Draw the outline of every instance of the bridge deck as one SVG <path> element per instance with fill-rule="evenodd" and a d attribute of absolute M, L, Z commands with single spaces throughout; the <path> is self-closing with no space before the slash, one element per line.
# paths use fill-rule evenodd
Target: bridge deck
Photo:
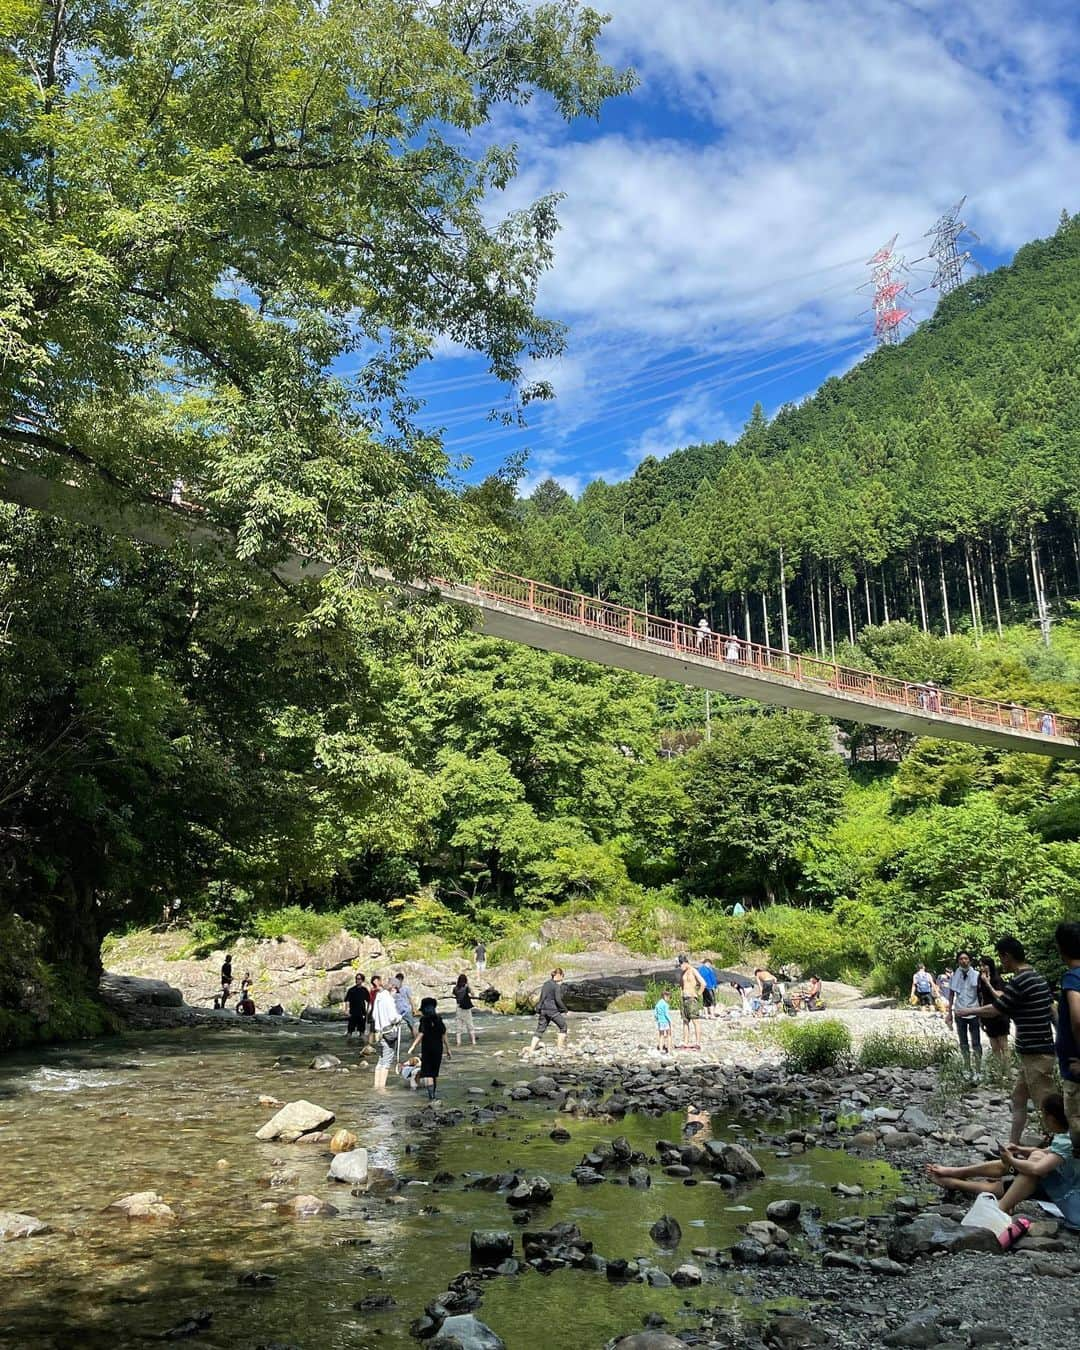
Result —
<path fill-rule="evenodd" d="M 1055 715 L 846 667 L 825 659 L 782 651 L 711 632 L 506 573 L 495 573 L 481 586 L 417 583 L 404 589 L 437 593 L 446 601 L 478 611 L 483 630 L 491 636 L 662 679 L 826 716 L 1008 750 L 1080 760 L 1080 724 Z M 232 538 L 193 509 L 123 505 L 104 511 L 75 486 L 0 465 L 0 498 L 164 546 L 180 540 L 234 554 Z M 293 555 L 275 567 L 276 574 L 289 581 L 321 575 L 325 566 Z"/>

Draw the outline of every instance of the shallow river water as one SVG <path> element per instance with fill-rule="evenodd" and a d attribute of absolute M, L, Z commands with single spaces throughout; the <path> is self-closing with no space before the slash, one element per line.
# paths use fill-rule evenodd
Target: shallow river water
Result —
<path fill-rule="evenodd" d="M 626 1133 L 634 1147 L 653 1152 L 657 1138 L 679 1138 L 683 1117 L 628 1117 L 617 1125 L 561 1118 L 537 1105 L 517 1103 L 495 1123 L 422 1132 L 405 1124 L 423 1098 L 394 1082 L 386 1098 L 372 1096 L 370 1069 L 334 1074 L 305 1067 L 319 1048 L 358 1063 L 338 1030 L 288 1028 L 272 1032 L 199 1028 L 154 1033 L 0 1059 L 0 1207 L 32 1214 L 53 1227 L 48 1235 L 0 1244 L 0 1345 L 24 1350 L 109 1350 L 146 1345 L 200 1312 L 213 1313 L 207 1330 L 181 1343 L 210 1350 L 250 1350 L 273 1343 L 305 1350 L 347 1350 L 412 1345 L 408 1324 L 468 1261 L 473 1228 L 515 1229 L 503 1194 L 464 1190 L 467 1174 L 520 1169 L 551 1181 L 556 1199 L 530 1226 L 573 1220 L 604 1257 L 647 1255 L 669 1272 L 698 1245 L 729 1246 L 773 1198 L 791 1197 L 821 1208 L 823 1218 L 881 1211 L 900 1184 L 891 1168 L 825 1149 L 780 1159 L 750 1141 L 768 1173 L 765 1181 L 733 1195 L 710 1183 L 690 1187 L 655 1170 L 647 1192 L 609 1184 L 578 1188 L 568 1173 L 593 1142 Z M 643 1315 L 658 1310 L 677 1327 L 687 1308 L 729 1306 L 732 1318 L 761 1316 L 750 1275 L 728 1274 L 692 1291 L 613 1285 L 595 1272 L 526 1273 L 489 1282 L 478 1315 L 514 1350 L 598 1350 L 611 1335 L 640 1328 Z M 265 1093 L 284 1101 L 306 1098 L 332 1110 L 369 1150 L 369 1162 L 419 1184 L 360 1196 L 326 1178 L 329 1154 L 320 1146 L 259 1143 L 253 1134 L 274 1113 L 256 1102 Z M 456 1057 L 440 1087 L 445 1106 L 475 1106 L 467 1088 L 536 1076 L 513 1060 L 525 1027 L 515 1019 L 483 1019 L 480 1047 Z M 157 1190 L 178 1214 L 176 1222 L 133 1221 L 104 1211 L 111 1201 L 140 1190 Z M 336 1217 L 301 1219 L 280 1215 L 275 1203 L 302 1192 L 327 1198 L 340 1210 Z M 685 1235 L 677 1253 L 662 1254 L 649 1239 L 649 1226 L 663 1213 L 677 1217 Z M 261 1179 L 277 1166 L 299 1174 L 294 1188 L 270 1191 Z M 371 1293 L 391 1293 L 398 1306 L 372 1314 L 353 1307 Z M 844 1201 L 829 1190 L 836 1181 L 860 1182 L 868 1196 Z M 278 1276 L 272 1289 L 245 1288 L 238 1278 L 255 1270 Z M 547 1137 L 557 1120 L 571 1129 L 572 1142 L 559 1144 Z M 736 1125 L 716 1117 L 713 1135 L 738 1138 Z M 453 1172 L 453 1183 L 430 1185 L 437 1172 Z M 295 1056 L 287 1068 L 274 1068 L 278 1055 Z"/>

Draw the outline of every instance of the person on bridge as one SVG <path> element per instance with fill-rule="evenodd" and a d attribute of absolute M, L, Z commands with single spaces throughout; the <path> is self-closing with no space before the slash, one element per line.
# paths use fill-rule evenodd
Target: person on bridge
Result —
<path fill-rule="evenodd" d="M 741 648 L 737 639 L 733 637 L 729 637 L 724 644 L 724 660 L 728 663 L 739 663 L 741 660 Z"/>
<path fill-rule="evenodd" d="M 1054 715 L 1048 711 L 1044 711 L 1040 716 L 1038 720 L 1038 727 L 1040 732 L 1045 735 L 1052 736 L 1056 734 L 1056 725 Z"/>
<path fill-rule="evenodd" d="M 699 619 L 697 627 L 696 638 L 696 646 L 699 651 L 708 650 L 711 644 L 713 638 L 713 634 L 707 618 L 703 616 Z"/>

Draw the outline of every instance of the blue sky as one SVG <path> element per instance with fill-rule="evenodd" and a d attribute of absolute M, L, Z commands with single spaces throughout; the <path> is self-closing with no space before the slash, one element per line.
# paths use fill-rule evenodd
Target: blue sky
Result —
<path fill-rule="evenodd" d="M 486 417 L 502 396 L 476 359 L 447 349 L 415 381 L 452 454 L 472 458 L 465 477 L 480 479 L 516 452 L 529 454 L 523 493 L 549 474 L 576 493 L 594 478 L 624 479 L 647 453 L 661 456 L 689 443 L 736 436 L 756 400 L 770 413 L 860 360 L 873 347 L 864 283 L 870 253 L 894 234 L 912 266 L 911 289 L 926 287 L 933 264 L 916 262 L 930 242 L 922 237 L 938 215 L 966 193 L 965 218 L 980 237 L 972 252 L 988 268 L 1007 260 L 1020 243 L 1053 230 L 1062 207 L 1080 211 L 1080 10 L 1072 0 L 684 0 L 607 0 L 606 56 L 639 72 L 638 92 L 609 105 L 598 124 L 563 125 L 544 100 L 500 116 L 491 138 L 517 144 L 521 171 L 501 205 L 509 210 L 550 190 L 563 192 L 555 265 L 541 284 L 540 311 L 571 326 L 565 357 L 536 373 L 552 380 L 557 399 L 529 407 L 525 428 L 499 426 Z M 915 316 L 927 314 L 934 296 L 915 297 Z"/>

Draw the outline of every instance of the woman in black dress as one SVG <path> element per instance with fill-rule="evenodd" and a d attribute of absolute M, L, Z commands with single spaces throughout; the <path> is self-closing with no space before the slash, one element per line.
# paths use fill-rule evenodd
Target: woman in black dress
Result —
<path fill-rule="evenodd" d="M 447 1041 L 447 1030 L 443 1019 L 438 1015 L 436 1000 L 430 996 L 421 1000 L 419 1028 L 409 1050 L 410 1056 L 419 1043 L 420 1049 L 420 1065 L 419 1080 L 426 1082 L 429 1100 L 435 1100 L 438 1078 L 444 1053 L 448 1059 L 452 1058 Z"/>
<path fill-rule="evenodd" d="M 1000 1015 L 982 1017 L 982 1027 L 990 1041 L 993 1052 L 1004 1065 L 1009 1059 L 1009 1039 L 1010 1023 L 1008 1017 Z M 992 995 L 1000 995 L 1005 987 L 992 958 L 985 956 L 980 959 L 978 987 L 980 1003 L 985 1006 L 991 1003 Z"/>

